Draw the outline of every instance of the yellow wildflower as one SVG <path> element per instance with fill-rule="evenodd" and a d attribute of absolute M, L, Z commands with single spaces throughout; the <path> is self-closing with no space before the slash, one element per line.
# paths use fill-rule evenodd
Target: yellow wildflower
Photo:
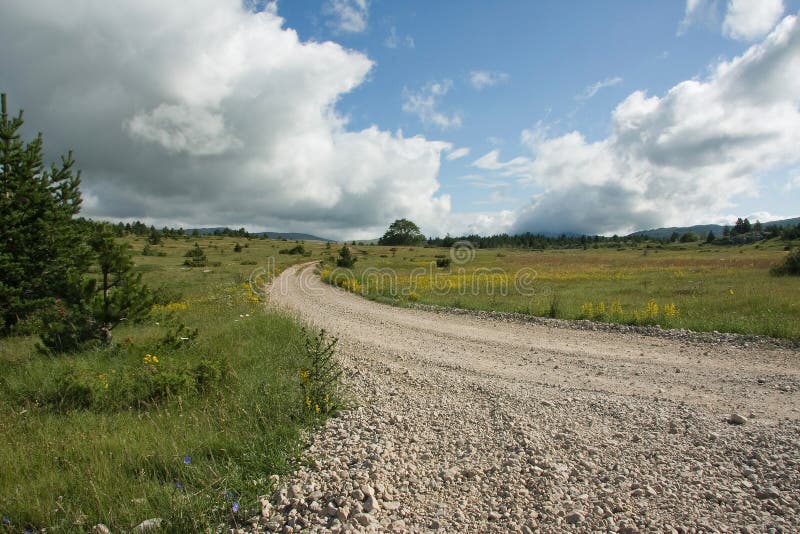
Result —
<path fill-rule="evenodd" d="M 647 304 L 646 313 L 649 318 L 654 318 L 658 315 L 659 311 L 659 306 L 655 300 L 651 299 Z"/>
<path fill-rule="evenodd" d="M 664 305 L 663 310 L 664 315 L 669 318 L 676 318 L 680 315 L 677 306 L 673 303 L 669 303 L 671 304 Z"/>
<path fill-rule="evenodd" d="M 595 311 L 595 315 L 599 317 L 605 316 L 606 310 L 605 303 L 601 302 L 597 304 Z"/>
<path fill-rule="evenodd" d="M 609 315 L 613 318 L 618 320 L 622 320 L 624 315 L 624 311 L 622 306 L 620 302 L 616 301 L 616 302 L 612 303 L 609 310 Z"/>

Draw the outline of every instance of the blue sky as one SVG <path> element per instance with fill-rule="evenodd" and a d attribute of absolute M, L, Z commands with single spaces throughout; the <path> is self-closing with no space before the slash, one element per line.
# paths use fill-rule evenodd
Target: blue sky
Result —
<path fill-rule="evenodd" d="M 360 129 L 376 123 L 382 127 L 448 141 L 471 150 L 468 156 L 452 161 L 445 159 L 439 176 L 443 190 L 452 196 L 455 210 L 466 212 L 491 208 L 520 209 L 536 189 L 509 187 L 495 202 L 488 198 L 486 188 L 474 186 L 460 177 L 480 174 L 470 163 L 491 150 L 497 149 L 505 160 L 526 152 L 519 139 L 521 131 L 538 123 L 546 124 L 554 136 L 578 130 L 591 142 L 608 137 L 612 110 L 635 89 L 659 96 L 683 80 L 706 77 L 714 62 L 742 54 L 753 42 L 726 37 L 720 29 L 724 5 L 716 5 L 717 14 L 685 24 L 687 3 L 626 1 L 602 2 L 580 2 L 462 1 L 457 6 L 444 2 L 374 0 L 369 3 L 364 31 L 342 31 L 325 11 L 325 1 L 282 2 L 277 11 L 303 40 L 332 40 L 367 54 L 376 64 L 368 81 L 341 99 L 338 109 L 350 119 L 351 128 Z M 766 178 L 764 196 L 739 203 L 737 213 L 747 215 L 766 211 L 778 215 L 797 215 L 798 194 L 785 195 L 784 185 L 792 176 L 782 170 Z M 440 113 L 461 118 L 460 126 L 441 127 L 402 110 L 405 93 L 449 80 L 453 85 L 436 104 Z M 471 73 L 481 71 L 495 74 L 496 84 L 477 89 L 471 82 Z M 784 2 L 784 13 L 797 12 L 799 1 Z M 720 219 L 710 213 L 708 220 L 687 220 L 687 224 Z"/>
<path fill-rule="evenodd" d="M 650 227 L 730 221 L 740 215 L 765 220 L 800 214 L 800 45 L 799 0 L 723 0 L 571 2 L 484 1 L 434 2 L 374 0 L 188 0 L 183 4 L 90 0 L 69 7 L 58 0 L 10 1 L 0 22 L 0 84 L 14 107 L 26 109 L 26 135 L 43 130 L 48 160 L 72 148 L 83 174 L 84 215 L 114 220 L 142 220 L 157 225 L 244 226 L 252 230 L 293 230 L 346 239 L 375 237 L 395 218 L 411 217 L 430 235 L 534 231 L 618 234 Z"/>

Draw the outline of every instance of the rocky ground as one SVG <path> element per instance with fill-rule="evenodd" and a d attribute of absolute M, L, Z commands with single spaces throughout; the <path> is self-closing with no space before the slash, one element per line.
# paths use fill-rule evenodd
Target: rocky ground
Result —
<path fill-rule="evenodd" d="M 333 419 L 310 441 L 309 464 L 284 481 L 244 531 L 341 532 L 368 531 L 431 532 L 792 532 L 800 530 L 800 357 L 796 349 L 738 340 L 645 335 L 626 331 L 590 331 L 561 324 L 525 324 L 489 315 L 475 316 L 386 307 L 320 283 L 310 267 L 287 270 L 273 286 L 271 301 L 338 336 L 347 385 L 356 407 Z"/>

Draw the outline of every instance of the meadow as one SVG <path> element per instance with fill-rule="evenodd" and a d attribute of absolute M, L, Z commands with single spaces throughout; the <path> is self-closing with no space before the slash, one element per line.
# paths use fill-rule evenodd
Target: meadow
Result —
<path fill-rule="evenodd" d="M 144 324 L 122 324 L 113 331 L 114 346 L 68 355 L 45 355 L 37 351 L 35 336 L 19 336 L 0 339 L 0 512 L 3 530 L 89 531 L 99 522 L 116 531 L 128 531 L 148 518 L 162 518 L 164 531 L 198 531 L 217 524 L 238 524 L 252 516 L 258 497 L 272 491 L 271 475 L 285 472 L 302 459 L 304 432 L 314 427 L 339 406 L 335 383 L 312 384 L 315 332 L 306 332 L 297 322 L 265 307 L 259 287 L 287 266 L 319 256 L 322 243 L 303 244 L 312 256 L 278 253 L 299 243 L 245 238 L 201 237 L 165 240 L 143 256 L 144 238 L 128 238 L 138 270 L 150 287 L 159 288 L 160 300 Z M 209 258 L 206 267 L 184 267 L 184 255 L 197 242 Z M 328 404 L 321 407 L 310 397 L 324 395 Z"/>
<path fill-rule="evenodd" d="M 163 518 L 166 531 L 196 531 L 212 525 L 241 523 L 258 511 L 257 498 L 272 491 L 272 475 L 286 472 L 303 460 L 303 434 L 337 410 L 343 401 L 334 381 L 314 374 L 320 340 L 293 320 L 264 306 L 263 284 L 290 265 L 323 258 L 322 277 L 372 299 L 396 305 L 426 304 L 564 318 L 765 335 L 800 340 L 800 278 L 770 276 L 769 269 L 786 255 L 782 240 L 733 247 L 698 244 L 618 243 L 611 247 L 541 250 L 359 246 L 350 247 L 357 261 L 353 269 L 335 268 L 338 244 L 204 236 L 165 240 L 145 251 L 146 238 L 128 238 L 135 263 L 148 285 L 158 290 L 159 301 L 146 322 L 116 327 L 113 346 L 60 357 L 39 353 L 35 336 L 8 337 L 0 341 L 0 510 L 5 530 L 86 531 L 101 522 L 116 530 L 129 530 L 147 518 Z M 186 254 L 197 243 L 207 256 L 206 266 L 185 267 Z"/>
<path fill-rule="evenodd" d="M 491 310 L 565 319 L 582 319 L 629 324 L 656 325 L 669 328 L 765 335 L 800 340 L 800 277 L 772 277 L 768 270 L 786 256 L 786 242 L 775 239 L 750 245 L 723 246 L 700 243 L 611 243 L 611 247 L 542 250 L 447 248 L 351 246 L 351 250 L 358 259 L 353 269 L 337 268 L 333 260 L 327 261 L 321 272 L 327 280 L 372 299 L 398 305 L 418 303 L 481 310 Z"/>

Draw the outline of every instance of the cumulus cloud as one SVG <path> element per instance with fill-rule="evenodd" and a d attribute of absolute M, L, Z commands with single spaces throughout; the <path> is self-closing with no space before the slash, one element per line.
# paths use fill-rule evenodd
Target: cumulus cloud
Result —
<path fill-rule="evenodd" d="M 686 4 L 684 17 L 681 22 L 678 29 L 678 35 L 682 35 L 692 26 L 698 23 L 704 23 L 710 26 L 717 26 L 719 19 L 719 4 L 720 0 L 687 0 Z"/>
<path fill-rule="evenodd" d="M 532 149 L 533 157 L 502 162 L 494 150 L 473 163 L 476 167 L 512 175 L 540 188 L 541 192 L 520 213 L 512 228 L 516 231 L 565 231 L 579 233 L 619 233 L 643 228 L 707 220 L 725 212 L 743 196 L 758 194 L 760 175 L 796 165 L 800 158 L 800 113 L 797 96 L 800 92 L 800 24 L 795 16 L 786 17 L 763 42 L 753 46 L 740 56 L 717 64 L 708 79 L 684 81 L 661 96 L 651 96 L 636 90 L 617 106 L 612 115 L 612 133 L 607 138 L 591 142 L 578 132 L 552 137 L 542 125 L 522 133 L 522 142 Z"/>
<path fill-rule="evenodd" d="M 221 115 L 200 107 L 193 108 L 186 105 L 174 105 L 160 104 L 153 110 L 133 116 L 125 125 L 133 137 L 159 144 L 170 152 L 186 152 L 193 155 L 216 155 L 223 154 L 242 145 L 241 141 L 234 136 L 231 132 L 227 131 Z"/>
<path fill-rule="evenodd" d="M 602 89 L 615 86 L 621 84 L 624 80 L 620 77 L 611 77 L 598 81 L 586 87 L 583 92 L 575 97 L 576 100 L 583 101 L 588 100 L 595 96 Z"/>
<path fill-rule="evenodd" d="M 12 2 L 5 5 L 0 22 L 0 68 L 12 108 L 24 108 L 28 135 L 43 130 L 49 160 L 72 148 L 83 174 L 84 215 L 95 217 L 140 219 L 159 224 L 247 226 L 252 229 L 290 229 L 334 236 L 362 238 L 379 234 L 393 218 L 410 217 L 429 231 L 445 226 L 450 209 L 450 197 L 438 193 L 438 176 L 442 152 L 452 149 L 451 144 L 370 128 L 349 132 L 345 119 L 335 111 L 336 100 L 363 82 L 373 66 L 370 58 L 332 43 L 302 42 L 293 30 L 285 28 L 272 3 L 260 14 L 245 9 L 239 0 L 196 0 L 190 3 L 88 0 L 77 5 L 45 0 L 36 3 Z M 190 13 L 203 13 L 203 17 L 188 20 Z"/>
<path fill-rule="evenodd" d="M 368 0 L 327 0 L 323 6 L 323 13 L 331 18 L 328 22 L 328 26 L 339 32 L 352 33 L 359 33 L 366 30 L 368 22 L 368 13 L 369 9 Z"/>
<path fill-rule="evenodd" d="M 690 26 L 697 24 L 703 24 L 710 28 L 719 28 L 721 19 L 721 30 L 725 36 L 734 39 L 752 41 L 762 37 L 772 30 L 785 11 L 783 0 L 708 0 L 687 0 L 686 4 L 685 15 L 678 29 L 678 35 L 684 34 Z"/>
<path fill-rule="evenodd" d="M 470 149 L 466 147 L 462 147 L 453 150 L 447 155 L 446 159 L 449 161 L 457 160 L 466 156 L 470 154 Z"/>
<path fill-rule="evenodd" d="M 496 72 L 484 70 L 479 70 L 475 71 L 471 71 L 469 77 L 470 83 L 476 90 L 480 90 L 506 82 L 509 78 L 508 74 L 504 72 Z"/>
<path fill-rule="evenodd" d="M 784 10 L 783 0 L 729 0 L 727 11 L 723 23 L 723 33 L 729 37 L 741 40 L 752 40 L 762 37 L 773 28 L 775 24 L 783 14 Z"/>
<path fill-rule="evenodd" d="M 433 125 L 443 130 L 457 128 L 461 126 L 462 121 L 460 113 L 445 114 L 437 110 L 440 100 L 452 89 L 452 80 L 446 79 L 440 82 L 431 82 L 417 91 L 411 91 L 406 88 L 403 92 L 404 100 L 402 111 L 417 115 L 422 123 L 426 125 Z"/>

